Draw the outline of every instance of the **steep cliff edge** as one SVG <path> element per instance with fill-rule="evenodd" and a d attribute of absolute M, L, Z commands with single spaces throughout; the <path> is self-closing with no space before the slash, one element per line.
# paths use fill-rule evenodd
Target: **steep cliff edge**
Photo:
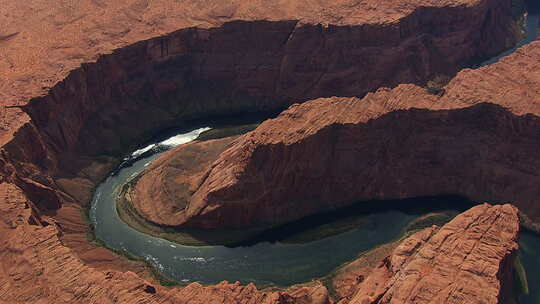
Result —
<path fill-rule="evenodd" d="M 85 265 L 72 250 L 64 246 L 58 236 L 61 232 L 50 218 L 44 219 L 43 226 L 27 224 L 32 212 L 25 206 L 26 198 L 19 188 L 5 183 L 0 185 L 0 196 L 4 201 L 0 209 L 0 230 L 3 240 L 0 244 L 0 256 L 3 262 L 0 272 L 0 301 L 7 303 L 203 303 L 248 304 L 326 304 L 333 303 L 326 288 L 317 282 L 304 286 L 297 286 L 284 291 L 261 291 L 251 284 L 246 286 L 225 282 L 212 286 L 205 286 L 195 283 L 183 288 L 166 288 L 142 279 L 134 273 L 108 269 L 99 269 Z M 336 299 L 343 303 L 357 303 L 366 297 L 365 290 L 387 296 L 396 294 L 396 298 L 411 286 L 405 283 L 412 281 L 399 279 L 399 274 L 414 275 L 416 270 L 430 278 L 420 281 L 422 289 L 412 289 L 415 299 L 424 299 L 426 295 L 448 295 L 461 296 L 462 289 L 443 288 L 448 285 L 469 288 L 478 287 L 483 293 L 475 292 L 475 298 L 467 297 L 466 303 L 501 303 L 495 299 L 504 289 L 510 269 L 506 267 L 517 247 L 516 241 L 519 224 L 516 209 L 508 205 L 492 207 L 482 204 L 457 217 L 440 230 L 429 228 L 408 238 L 387 258 L 378 263 L 364 279 L 359 278 L 354 285 L 354 297 Z M 468 273 L 474 277 L 473 281 L 466 280 L 468 285 L 463 285 L 463 277 Z M 440 277 L 447 270 L 451 272 L 452 276 Z M 454 298 L 436 303 L 453 303 Z M 380 288 L 370 289 L 377 281 Z M 449 265 L 462 265 L 455 268 L 449 269 Z"/>
<path fill-rule="evenodd" d="M 353 25 L 393 23 L 405 17 L 421 7 L 431 8 L 440 7 L 480 7 L 491 6 L 495 8 L 486 20 L 487 15 L 477 15 L 479 22 L 485 20 L 491 31 L 502 34 L 506 29 L 504 16 L 509 12 L 510 1 L 460 0 L 437 1 L 433 0 L 391 1 L 368 0 L 364 1 L 339 0 L 330 2 L 307 0 L 256 0 L 247 2 L 238 0 L 185 1 L 163 0 L 125 0 L 110 2 L 99 0 L 85 0 L 74 2 L 67 2 L 60 0 L 34 0 L 31 5 L 16 1 L 4 1 L 0 9 L 0 46 L 2 53 L 0 64 L 0 99 L 3 105 L 25 105 L 30 98 L 46 93 L 47 89 L 66 78 L 70 72 L 84 62 L 94 61 L 99 54 L 108 54 L 115 50 L 140 41 L 160 36 L 183 28 L 216 28 L 231 20 L 253 21 L 258 20 L 278 21 L 287 20 L 299 20 L 301 24 Z M 0 125 L 0 143 L 4 144 L 28 118 L 17 108 L 2 108 L 0 114 L 3 119 Z M 486 32 L 491 39 L 481 40 L 496 49 L 501 46 Z M 415 29 L 412 23 L 409 30 Z"/>
<path fill-rule="evenodd" d="M 325 304 L 329 303 L 328 295 L 325 287 L 317 283 L 306 286 L 298 286 L 285 291 L 260 291 L 252 284 L 243 286 L 238 283 L 223 282 L 214 286 L 205 286 L 195 283 L 183 288 L 166 288 L 143 279 L 131 271 L 125 271 L 126 265 L 121 265 L 122 261 L 116 261 L 118 268 L 110 267 L 99 269 L 84 264 L 74 252 L 63 244 L 59 237 L 61 230 L 54 224 L 54 220 L 49 218 L 46 225 L 28 225 L 30 210 L 25 207 L 26 198 L 21 190 L 12 185 L 2 183 L 0 187 L 0 196 L 4 202 L 0 208 L 0 231 L 2 239 L 0 246 L 0 256 L 2 263 L 0 270 L 0 303 L 56 303 L 61 304 L 84 303 L 210 303 L 218 302 L 228 304 L 285 304 L 294 303 Z"/>
<path fill-rule="evenodd" d="M 327 291 L 323 286 L 301 287 L 285 292 L 258 291 L 254 286 L 225 283 L 206 287 L 194 284 L 182 289 L 166 289 L 140 279 L 147 272 L 104 250 L 100 253 L 85 240 L 86 225 L 82 221 L 77 204 L 60 205 L 62 201 L 86 202 L 93 187 L 109 170 L 122 151 L 157 130 L 185 120 L 241 111 L 265 111 L 321 95 L 361 95 L 380 86 L 412 81 L 420 83 L 439 73 L 454 73 L 463 62 L 497 52 L 515 42 L 515 25 L 510 15 L 510 1 L 497 0 L 337 1 L 259 1 L 85 0 L 79 1 L 38 0 L 30 2 L 4 0 L 0 6 L 0 99 L 2 103 L 0 133 L 0 230 L 2 265 L 0 272 L 0 302 L 13 303 L 182 303 L 186 302 L 207 303 L 215 300 L 221 303 L 328 303 Z M 83 62 L 94 60 L 102 53 L 108 54 L 71 72 Z M 91 263 L 99 255 L 105 256 L 106 263 Z M 133 43 L 182 29 L 169 35 L 133 44 Z M 86 245 L 73 250 L 73 239 Z M 366 75 L 382 77 L 371 83 Z M 343 47 L 339 45 L 354 42 L 361 44 Z M 138 268 L 138 275 L 124 270 Z M 195 86 L 195 82 L 205 85 L 208 89 Z M 439 66 L 437 59 L 448 59 Z M 268 93 L 264 86 L 275 88 Z M 402 62 L 404 54 L 410 64 Z M 343 82 L 348 77 L 356 82 Z M 29 104 L 27 100 L 40 95 Z M 74 231 L 83 233 L 74 237 Z"/>
<path fill-rule="evenodd" d="M 238 227 L 264 223 L 275 223 L 293 220 L 312 213 L 353 203 L 360 200 L 390 199 L 449 194 L 459 194 L 477 201 L 503 202 L 513 201 L 523 212 L 536 219 L 540 214 L 537 202 L 540 164 L 535 155 L 540 143 L 540 90 L 540 42 L 535 42 L 496 64 L 480 69 L 463 71 L 447 85 L 443 96 L 431 95 L 425 89 L 412 85 L 401 85 L 393 90 L 383 89 L 362 99 L 354 98 L 340 98 L 320 99 L 291 107 L 275 119 L 266 121 L 255 130 L 241 137 L 212 164 L 203 183 L 193 195 L 186 209 L 172 217 L 176 225 L 204 227 Z"/>
<path fill-rule="evenodd" d="M 130 147 L 168 127 L 186 124 L 189 120 L 246 112 L 269 112 L 299 102 L 322 96 L 361 96 L 382 86 L 393 86 L 405 82 L 423 83 L 439 74 L 453 74 L 466 62 L 495 53 L 512 45 L 516 40 L 517 28 L 511 14 L 511 1 L 497 0 L 469 0 L 401 2 L 403 1 L 370 1 L 317 4 L 305 12 L 297 9 L 298 3 L 276 3 L 288 8 L 278 21 L 272 10 L 250 12 L 251 4 L 241 4 L 215 26 L 187 27 L 165 36 L 136 43 L 100 57 L 95 63 L 87 63 L 71 73 L 42 97 L 36 98 L 22 108 L 32 118 L 4 148 L 3 158 L 7 165 L 6 175 L 29 193 L 47 197 L 39 208 L 56 210 L 63 200 L 88 202 L 92 188 L 108 171 L 117 158 Z M 18 40 L 9 41 L 8 50 L 17 46 Z M 55 192 L 59 187 L 64 193 Z"/>
<path fill-rule="evenodd" d="M 366 277 L 362 279 L 353 298 L 349 301 L 344 299 L 338 303 L 360 304 L 409 303 L 421 304 L 426 303 L 507 303 L 512 282 L 512 263 L 518 248 L 517 242 L 519 229 L 518 210 L 511 205 L 491 206 L 484 204 L 470 209 L 439 229 L 435 226 L 416 233 L 405 240 Z"/>

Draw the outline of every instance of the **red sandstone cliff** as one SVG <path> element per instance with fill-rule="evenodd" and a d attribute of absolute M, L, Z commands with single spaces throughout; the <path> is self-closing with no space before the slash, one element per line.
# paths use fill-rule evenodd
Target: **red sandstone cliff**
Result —
<path fill-rule="evenodd" d="M 496 0 L 437 0 L 390 1 L 368 0 L 359 2 L 347 0 L 325 1 L 301 0 L 258 0 L 248 1 L 232 0 L 193 1 L 153 0 L 121 0 L 117 1 L 83 0 L 75 2 L 35 0 L 28 2 L 4 0 L 0 8 L 0 46 L 2 53 L 0 64 L 0 99 L 4 105 L 25 105 L 29 99 L 44 93 L 82 63 L 95 60 L 99 54 L 108 54 L 127 45 L 173 32 L 179 29 L 196 28 L 204 29 L 217 28 L 229 21 L 238 20 L 248 21 L 261 20 L 275 21 L 298 20 L 300 24 L 311 25 L 318 24 L 343 26 L 358 25 L 377 28 L 384 24 L 401 29 L 394 34 L 415 35 L 414 31 L 426 21 L 439 23 L 446 26 L 440 31 L 448 31 L 450 26 L 464 29 L 476 22 L 487 27 L 484 31 L 478 31 L 479 27 L 473 27 L 469 39 L 463 39 L 458 32 L 452 34 L 457 43 L 488 43 L 488 47 L 480 52 L 491 52 L 501 48 L 501 40 L 509 39 L 505 34 L 508 23 L 507 17 L 510 11 L 510 1 Z M 2 121 L 0 128 L 0 139 L 2 144 L 10 140 L 13 134 L 28 118 L 17 108 L 1 109 Z M 447 11 L 430 20 L 415 17 L 405 24 L 398 26 L 398 21 L 413 14 L 417 15 L 426 9 L 435 14 L 437 6 L 456 10 L 449 20 Z M 165 36 L 165 39 L 154 39 L 148 46 L 155 46 L 154 56 L 161 57 L 163 41 L 171 40 Z M 115 66 L 122 63 L 121 57 L 108 55 L 109 63 Z M 365 39 L 378 40 L 386 38 L 376 31 Z M 114 79 L 120 76 L 107 73 L 102 81 Z M 465 48 L 459 52 L 474 52 L 479 51 Z M 469 10 L 471 15 L 459 15 L 465 10 Z M 216 44 L 217 48 L 230 47 L 222 44 Z M 170 45 L 170 50 L 178 50 L 177 46 Z M 202 29 L 201 33 L 204 37 L 209 32 Z M 240 44 L 240 40 L 228 40 Z M 102 62 L 100 69 L 108 65 Z M 129 55 L 137 55 L 132 51 Z"/>
<path fill-rule="evenodd" d="M 426 303 L 507 303 L 506 293 L 513 287 L 504 285 L 512 281 L 512 265 L 518 246 L 517 241 L 519 229 L 518 210 L 511 205 L 491 206 L 485 204 L 470 209 L 439 229 L 435 226 L 416 233 L 405 240 L 360 283 L 354 296 L 350 301 L 344 300 L 338 303 L 360 304 L 409 303 L 421 304 Z"/>
<path fill-rule="evenodd" d="M 17 188 L 8 184 L 0 184 L 0 196 L 4 201 L 0 209 L 0 231 L 3 241 L 0 245 L 0 255 L 3 266 L 0 270 L 0 302 L 11 303 L 192 303 L 261 304 L 331 304 L 326 288 L 317 283 L 280 292 L 258 291 L 252 284 L 245 286 L 224 282 L 214 286 L 205 287 L 195 283 L 183 288 L 165 288 L 145 281 L 132 272 L 123 272 L 107 269 L 99 269 L 85 265 L 71 250 L 63 245 L 58 236 L 60 232 L 53 219 L 46 219 L 48 226 L 29 225 L 30 210 L 26 208 L 24 194 Z M 376 294 L 383 299 L 393 296 L 395 303 L 422 303 L 426 299 L 435 299 L 435 303 L 499 303 L 498 298 L 504 290 L 503 281 L 510 272 L 508 265 L 517 247 L 516 241 L 519 228 L 517 210 L 509 205 L 492 207 L 482 204 L 457 217 L 441 229 L 429 228 L 408 238 L 387 258 L 378 264 L 363 281 L 353 287 L 354 297 L 341 299 L 340 303 L 360 303 Z M 474 298 L 466 292 L 469 288 L 475 288 Z M 407 290 L 411 290 L 410 297 L 401 297 Z M 425 278 L 417 281 L 419 271 Z M 415 279 L 420 285 L 411 286 Z M 448 300 L 439 297 L 450 295 Z M 378 288 L 372 288 L 377 283 Z"/>
<path fill-rule="evenodd" d="M 9 106 L 0 108 L 0 253 L 2 257 L 0 272 L 0 303 L 108 303 L 112 302 L 185 303 L 207 303 L 214 300 L 223 303 L 326 303 L 326 290 L 319 286 L 284 292 L 259 292 L 252 286 L 224 283 L 210 288 L 194 284 L 182 289 L 167 289 L 152 285 L 126 269 L 139 269 L 138 274 L 145 275 L 144 270 L 88 243 L 85 238 L 86 226 L 82 221 L 78 205 L 65 204 L 59 209 L 61 201 L 87 201 L 92 188 L 108 171 L 115 158 L 94 156 L 103 153 L 120 153 L 153 129 L 171 126 L 173 117 L 186 119 L 247 110 L 266 110 L 319 96 L 363 94 L 382 85 L 393 85 L 405 81 L 423 82 L 438 73 L 452 73 L 466 60 L 500 51 L 515 41 L 515 28 L 509 12 L 510 2 L 501 0 L 469 0 L 361 1 L 222 1 L 121 0 L 117 1 L 85 0 L 75 2 L 55 1 L 5 1 L 0 6 L 0 103 Z M 96 59 L 100 53 L 109 54 L 72 72 L 80 63 Z M 182 29 L 170 35 L 133 44 L 133 43 Z M 377 76 L 373 82 L 365 79 L 368 66 L 370 76 Z M 205 89 L 194 86 L 194 82 L 204 83 Z M 246 51 L 243 45 L 251 45 L 254 52 Z M 20 110 L 23 105 L 33 119 Z M 409 65 L 400 60 L 405 53 Z M 40 95 L 29 106 L 27 100 Z"/>
<path fill-rule="evenodd" d="M 184 21 L 177 31 L 165 36 L 139 42 L 100 57 L 96 63 L 86 63 L 71 73 L 47 93 L 23 107 L 33 120 L 18 131 L 14 139 L 4 147 L 5 174 L 29 193 L 48 197 L 41 208 L 57 209 L 63 200 L 88 201 L 91 189 L 106 173 L 117 158 L 130 147 L 166 127 L 182 124 L 191 119 L 244 112 L 277 110 L 296 102 L 323 96 L 359 96 L 383 86 L 392 86 L 405 82 L 422 83 L 438 74 L 454 74 L 465 62 L 495 53 L 512 45 L 516 38 L 516 28 L 511 15 L 510 0 L 462 0 L 373 1 L 354 2 L 346 1 L 314 3 L 278 1 L 272 4 L 236 2 L 225 5 L 217 1 L 205 4 L 212 10 L 196 11 L 203 3 L 186 4 L 184 14 L 198 16 Z M 29 36 L 44 44 L 44 48 L 61 49 L 47 54 L 48 69 L 61 56 L 77 54 L 76 59 L 95 55 L 97 51 L 110 50 L 109 43 L 117 45 L 117 40 L 103 37 L 91 31 L 87 41 L 80 41 L 82 46 L 90 44 L 90 49 L 66 50 L 62 43 L 67 39 L 80 39 L 76 26 L 99 22 L 110 13 L 98 14 L 99 7 L 85 15 L 77 13 L 95 2 L 79 4 L 68 10 L 73 16 L 58 15 L 64 21 L 56 21 L 65 36 L 51 38 L 51 42 L 38 35 L 48 28 L 30 28 L 4 43 L 10 59 L 21 53 L 20 62 L 35 61 L 26 57 L 34 54 L 28 50 L 21 50 L 22 37 Z M 140 8 L 149 22 L 157 22 L 157 12 L 163 13 L 161 3 L 143 3 Z M 125 33 L 128 40 L 150 36 L 141 27 Z M 134 3 L 125 14 L 132 17 L 141 15 Z M 7 28 L 15 30 L 19 28 L 14 20 Z M 58 188 L 67 193 L 70 198 L 56 192 Z M 6 69 L 9 82 L 14 72 Z M 123 8 L 123 3 L 105 10 Z M 15 71 L 20 61 L 12 59 Z M 39 63 L 35 68 L 38 76 L 41 67 Z M 200 18 L 209 22 L 194 22 Z M 117 27 L 124 28 L 125 24 L 121 22 Z M 162 27 L 170 30 L 172 24 Z"/>
<path fill-rule="evenodd" d="M 243 286 L 238 283 L 223 282 L 214 286 L 205 286 L 195 283 L 183 288 L 168 288 L 146 281 L 136 274 L 125 269 L 138 269 L 140 274 L 145 274 L 145 269 L 139 265 L 132 265 L 103 249 L 89 248 L 88 253 L 99 267 L 85 265 L 74 251 L 67 247 L 61 239 L 62 229 L 56 225 L 53 218 L 43 217 L 43 225 L 31 224 L 31 210 L 26 206 L 28 202 L 21 190 L 11 184 L 1 183 L 0 188 L 0 198 L 3 202 L 0 206 L 0 258 L 2 265 L 0 269 L 0 303 L 53 303 L 57 304 L 90 303 L 177 303 L 202 303 L 251 304 L 329 304 L 328 294 L 325 287 L 316 282 L 308 286 L 292 288 L 286 291 L 260 291 L 252 284 Z"/>
<path fill-rule="evenodd" d="M 393 90 L 383 89 L 362 99 L 354 98 L 340 98 L 320 99 L 291 107 L 275 119 L 266 121 L 255 130 L 241 137 L 212 164 L 206 179 L 193 195 L 187 208 L 182 213 L 170 215 L 177 225 L 208 227 L 247 226 L 256 224 L 288 221 L 319 211 L 353 203 L 360 200 L 390 199 L 449 194 L 463 195 L 477 201 L 505 202 L 512 201 L 531 217 L 540 217 L 537 201 L 540 164 L 535 152 L 540 146 L 540 91 L 540 43 L 536 42 L 495 64 L 481 69 L 463 71 L 445 87 L 445 96 L 430 95 L 425 89 L 412 85 L 401 85 Z"/>

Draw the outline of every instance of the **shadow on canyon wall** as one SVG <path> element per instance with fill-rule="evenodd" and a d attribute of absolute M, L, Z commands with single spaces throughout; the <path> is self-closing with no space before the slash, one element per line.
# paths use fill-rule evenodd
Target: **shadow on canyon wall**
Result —
<path fill-rule="evenodd" d="M 19 185 L 43 212 L 54 212 L 65 201 L 87 203 L 95 186 L 117 165 L 125 152 L 168 128 L 186 126 L 193 121 L 221 115 L 278 111 L 293 103 L 328 96 L 361 96 L 380 87 L 390 87 L 406 82 L 422 84 L 439 74 L 452 75 L 469 62 L 477 58 L 488 57 L 512 46 L 516 41 L 516 25 L 508 1 L 496 1 L 492 4 L 473 7 L 419 8 L 412 14 L 397 23 L 378 25 L 344 26 L 299 24 L 295 20 L 278 22 L 260 21 L 249 22 L 241 21 L 229 22 L 220 27 L 209 29 L 188 28 L 160 37 L 137 43 L 100 57 L 97 62 L 84 64 L 51 89 L 47 95 L 33 99 L 24 108 L 32 120 L 17 132 L 14 139 L 4 147 L 0 160 L 5 178 Z"/>

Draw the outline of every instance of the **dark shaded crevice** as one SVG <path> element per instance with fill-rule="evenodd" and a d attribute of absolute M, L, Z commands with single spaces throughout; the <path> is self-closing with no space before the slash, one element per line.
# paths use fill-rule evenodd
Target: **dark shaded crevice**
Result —
<path fill-rule="evenodd" d="M 383 200 L 454 194 L 463 196 L 477 202 L 503 203 L 512 202 L 532 216 L 538 215 L 539 209 L 534 207 L 538 194 L 538 188 L 526 186 L 539 179 L 536 168 L 540 167 L 540 163 L 534 157 L 534 150 L 539 144 L 540 119 L 534 115 L 516 115 L 499 105 L 484 103 L 460 109 L 446 110 L 415 109 L 394 111 L 368 121 L 354 124 L 331 123 L 315 133 L 295 143 L 277 143 L 257 145 L 252 155 L 248 156 L 235 183 L 213 188 L 207 193 L 202 193 L 206 205 L 218 205 L 209 212 L 192 212 L 193 216 L 182 224 L 186 227 L 210 228 L 223 227 L 248 227 L 258 224 L 282 223 L 296 220 L 304 216 L 350 205 L 358 201 L 377 199 Z M 230 167 L 236 154 L 229 153 L 230 158 L 219 161 L 221 167 Z M 512 161 L 519 150 L 520 162 Z M 235 151 L 243 151 L 243 146 L 238 146 Z M 233 215 L 252 214 L 245 217 Z"/>
<path fill-rule="evenodd" d="M 484 2 L 475 7 L 419 8 L 396 24 L 347 26 L 298 24 L 298 20 L 278 21 L 234 21 L 212 29 L 186 28 L 164 36 L 142 41 L 102 56 L 94 63 L 86 63 L 52 88 L 46 96 L 33 99 L 23 108 L 32 119 L 29 127 L 18 133 L 24 138 L 36 137 L 31 142 L 41 142 L 46 158 L 32 152 L 10 153 L 10 160 L 19 168 L 38 163 L 39 170 L 30 167 L 16 173 L 34 178 L 40 175 L 49 177 L 44 185 L 55 189 L 54 178 L 78 178 L 81 171 L 93 182 L 102 180 L 106 173 L 96 169 L 113 160 L 117 163 L 125 152 L 148 140 L 166 129 L 191 126 L 194 122 L 221 116 L 280 111 L 293 103 L 329 96 L 362 96 L 381 87 L 391 87 L 404 82 L 424 83 L 438 74 L 454 75 L 465 62 L 474 57 L 485 57 L 505 49 L 508 40 L 513 38 L 514 21 L 506 11 L 511 10 L 508 1 L 494 0 Z M 16 137 L 6 150 L 34 149 L 33 144 Z M 477 16 L 497 14 L 497 23 L 486 26 Z M 61 189 L 78 198 L 77 189 Z M 451 43 L 457 35 L 462 36 L 459 44 Z M 440 62 L 434 58 L 446 58 Z"/>
<path fill-rule="evenodd" d="M 14 38 L 15 37 L 20 33 L 18 32 L 13 33 L 4 35 L 0 35 L 0 42 L 7 41 L 10 39 Z"/>
<path fill-rule="evenodd" d="M 455 195 L 446 195 L 444 196 L 422 197 L 409 198 L 398 200 L 382 200 L 362 201 L 356 202 L 352 205 L 323 212 L 316 213 L 288 223 L 282 224 L 264 231 L 257 235 L 249 239 L 233 244 L 226 245 L 230 247 L 247 246 L 252 246 L 261 242 L 277 242 L 284 241 L 293 234 L 297 233 L 301 233 L 325 224 L 340 221 L 355 216 L 363 214 L 370 214 L 388 212 L 388 210 L 393 210 L 405 213 L 411 215 L 420 215 L 432 212 L 441 212 L 450 210 L 459 212 L 463 212 L 478 204 L 464 197 Z"/>

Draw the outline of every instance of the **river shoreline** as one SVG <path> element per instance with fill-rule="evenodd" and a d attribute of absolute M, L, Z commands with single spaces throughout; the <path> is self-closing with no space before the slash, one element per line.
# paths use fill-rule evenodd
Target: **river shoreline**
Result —
<path fill-rule="evenodd" d="M 363 253 L 368 253 L 377 248 L 379 247 L 376 247 Z M 161 276 L 162 275 L 158 272 L 160 271 L 154 271 L 157 276 Z M 188 283 L 179 282 L 180 284 L 178 285 L 184 285 Z M 150 264 L 153 264 L 150 262 L 148 262 L 148 260 L 142 259 Z M 101 241 L 98 242 L 105 244 L 105 242 Z M 345 265 L 349 264 L 351 262 L 346 262 Z M 118 251 L 117 249 L 111 248 L 112 249 L 116 251 Z M 397 239 L 399 239 L 403 238 L 403 234 L 400 238 Z M 173 282 L 175 281 L 170 281 Z M 333 271 L 332 273 L 334 273 Z"/>

